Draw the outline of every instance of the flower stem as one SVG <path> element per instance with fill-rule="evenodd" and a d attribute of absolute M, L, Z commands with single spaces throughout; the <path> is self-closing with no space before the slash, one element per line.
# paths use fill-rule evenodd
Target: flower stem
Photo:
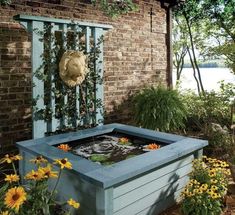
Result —
<path fill-rule="evenodd" d="M 13 170 L 15 175 L 18 175 L 17 172 L 14 162 L 12 162 L 12 164 Z M 18 183 L 18 186 L 20 186 L 19 180 L 17 183 Z"/>
<path fill-rule="evenodd" d="M 54 194 L 55 191 L 57 187 L 61 176 L 62 170 L 60 169 L 58 177 L 55 185 L 51 193 L 51 195 L 48 201 L 49 202 Z"/>

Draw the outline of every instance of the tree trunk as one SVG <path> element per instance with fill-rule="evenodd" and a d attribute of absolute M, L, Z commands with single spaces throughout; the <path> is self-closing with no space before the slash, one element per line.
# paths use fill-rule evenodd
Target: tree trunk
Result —
<path fill-rule="evenodd" d="M 201 90 L 199 82 L 196 76 L 196 71 L 194 63 L 192 57 L 192 55 L 191 55 L 189 47 L 187 45 L 187 50 L 189 55 L 191 64 L 193 69 L 193 75 L 195 80 L 197 84 L 197 88 L 199 96 L 201 94 Z"/>
<path fill-rule="evenodd" d="M 203 94 L 204 96 L 205 94 L 205 93 L 201 77 L 200 69 L 199 69 L 195 53 L 195 50 L 193 40 L 192 34 L 191 27 L 189 23 L 189 21 L 186 14 L 184 12 L 184 15 L 188 29 L 190 42 L 192 53 L 192 59 L 194 63 L 194 68 L 196 68 L 198 76 L 199 86 L 200 84 L 201 91 Z"/>

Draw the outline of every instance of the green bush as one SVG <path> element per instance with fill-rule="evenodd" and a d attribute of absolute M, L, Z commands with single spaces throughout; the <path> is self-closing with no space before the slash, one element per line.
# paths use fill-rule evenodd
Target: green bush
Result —
<path fill-rule="evenodd" d="M 139 126 L 150 129 L 164 131 L 170 131 L 178 129 L 184 127 L 184 121 L 186 117 L 186 111 L 179 94 L 177 90 L 167 89 L 161 86 L 156 88 L 149 88 L 145 89 L 141 92 L 134 96 L 133 100 L 134 104 L 134 109 L 135 121 Z"/>
<path fill-rule="evenodd" d="M 218 93 L 211 91 L 213 92 L 207 92 L 206 91 L 205 96 L 199 96 L 194 93 L 190 92 L 183 95 L 183 101 L 185 105 L 187 112 L 187 130 L 200 131 L 206 132 L 204 131 L 208 129 L 208 128 L 211 123 L 217 123 L 222 125 L 223 126 L 229 126 L 230 124 L 230 107 L 228 99 L 223 96 L 222 94 Z"/>
<path fill-rule="evenodd" d="M 187 111 L 186 129 L 185 130 L 187 134 L 200 137 L 200 138 L 207 139 L 210 145 L 206 149 L 206 153 L 210 155 L 210 156 L 223 157 L 223 159 L 233 155 L 234 151 L 232 148 L 234 147 L 234 143 L 230 128 L 231 128 L 232 121 L 231 108 L 234 101 L 235 91 L 235 85 L 231 84 L 232 83 L 226 84 L 221 81 L 220 92 L 206 92 L 204 96 L 199 96 L 192 92 L 187 92 L 182 95 L 182 99 Z"/>

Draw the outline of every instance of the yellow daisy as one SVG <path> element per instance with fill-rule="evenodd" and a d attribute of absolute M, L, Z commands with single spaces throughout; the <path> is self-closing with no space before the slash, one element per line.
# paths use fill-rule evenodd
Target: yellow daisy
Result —
<path fill-rule="evenodd" d="M 19 180 L 19 176 L 15 174 L 9 174 L 11 175 L 6 175 L 5 180 L 4 178 L 5 181 L 11 183 L 20 181 Z"/>
<path fill-rule="evenodd" d="M 68 160 L 67 158 L 62 158 L 64 159 L 59 159 L 55 160 L 54 164 L 55 162 L 55 164 L 59 164 L 61 169 L 68 168 L 68 169 L 72 169 L 72 165 Z"/>
<path fill-rule="evenodd" d="M 215 191 L 218 190 L 218 187 L 214 185 L 212 185 L 211 188 L 211 190 Z"/>
<path fill-rule="evenodd" d="M 58 176 L 58 172 L 56 171 L 52 171 L 51 166 L 49 165 L 45 167 L 41 167 L 38 169 L 38 173 L 39 171 L 43 176 L 43 178 L 57 178 Z"/>
<path fill-rule="evenodd" d="M 26 200 L 26 192 L 25 192 L 23 187 L 15 187 L 10 189 L 9 189 L 5 195 L 4 203 L 7 207 L 16 211 L 17 212 L 18 212 L 20 207 Z"/>
<path fill-rule="evenodd" d="M 22 160 L 22 156 L 18 155 L 14 155 L 16 156 L 7 154 L 1 159 L 0 160 L 1 165 L 3 163 L 12 163 L 14 161 L 18 160 Z"/>
<path fill-rule="evenodd" d="M 202 189 L 200 190 L 206 191 L 208 187 L 208 185 L 206 184 L 202 184 L 200 188 Z"/>
<path fill-rule="evenodd" d="M 34 159 L 32 159 L 29 161 L 36 164 L 47 163 L 47 160 L 40 155 L 41 156 L 38 156 Z"/>
<path fill-rule="evenodd" d="M 41 172 L 32 170 L 32 171 L 26 174 L 25 179 L 38 181 L 39 180 L 43 179 L 43 174 Z"/>
<path fill-rule="evenodd" d="M 219 180 L 214 179 L 212 179 L 210 180 L 212 184 L 216 184 L 218 181 Z"/>
<path fill-rule="evenodd" d="M 69 205 L 77 209 L 80 207 L 80 203 L 77 202 L 71 198 L 67 201 L 68 205 Z"/>
<path fill-rule="evenodd" d="M 61 144 L 56 148 L 58 148 L 66 152 L 67 152 L 72 149 L 71 148 L 68 144 L 67 144 Z"/>

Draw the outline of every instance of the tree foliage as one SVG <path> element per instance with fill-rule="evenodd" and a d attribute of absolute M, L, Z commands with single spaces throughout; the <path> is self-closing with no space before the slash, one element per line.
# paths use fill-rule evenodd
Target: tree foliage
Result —
<path fill-rule="evenodd" d="M 219 58 L 224 59 L 227 66 L 235 73 L 235 5 L 235 0 L 188 0 L 175 11 L 175 20 L 182 20 L 174 26 L 176 29 L 180 29 L 180 31 L 187 31 L 188 34 L 184 34 L 185 42 L 188 37 L 189 39 L 187 43 L 188 51 L 194 72 L 198 73 L 197 81 L 198 85 L 202 85 L 200 78 L 200 71 L 198 67 L 197 60 L 195 54 L 196 49 L 204 59 Z"/>
<path fill-rule="evenodd" d="M 92 2 L 94 5 L 98 5 L 99 8 L 104 11 L 104 13 L 108 16 L 113 18 L 117 18 L 119 16 L 123 14 L 125 14 L 129 12 L 137 10 L 137 5 L 131 0 L 117 0 L 113 1 L 105 0 L 92 0 Z"/>
<path fill-rule="evenodd" d="M 206 17 L 205 21 L 207 26 L 206 31 L 208 37 L 213 37 L 216 42 L 214 46 L 208 47 L 208 55 L 225 56 L 226 63 L 228 67 L 232 69 L 232 70 L 235 75 L 235 0 L 203 0 L 202 4 L 204 16 Z"/>

